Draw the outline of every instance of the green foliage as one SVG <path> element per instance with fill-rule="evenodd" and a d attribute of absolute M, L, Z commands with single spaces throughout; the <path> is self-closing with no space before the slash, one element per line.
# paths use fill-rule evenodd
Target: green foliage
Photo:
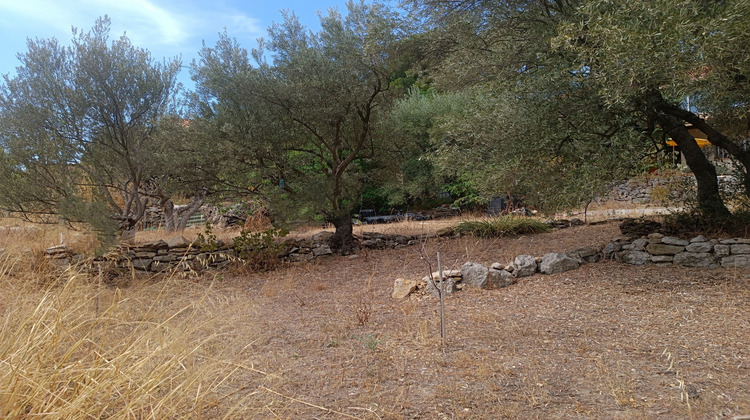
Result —
<path fill-rule="evenodd" d="M 214 252 L 219 248 L 220 244 L 216 236 L 213 232 L 211 223 L 207 221 L 204 227 L 204 232 L 199 232 L 194 243 L 201 251 L 210 252 Z"/>
<path fill-rule="evenodd" d="M 284 249 L 285 245 L 278 240 L 284 237 L 288 232 L 281 229 L 270 228 L 263 231 L 255 232 L 241 231 L 239 236 L 234 238 L 232 247 L 245 265 L 256 271 L 264 271 L 269 270 L 275 267 L 280 263 L 279 254 Z"/>
<path fill-rule="evenodd" d="M 459 95 L 438 94 L 431 91 L 424 92 L 413 88 L 407 97 L 398 101 L 388 116 L 387 126 L 392 150 L 388 155 L 389 162 L 383 165 L 390 173 L 380 177 L 386 181 L 381 188 L 391 206 L 409 206 L 416 203 L 435 202 L 439 193 L 454 186 L 458 177 L 455 168 L 438 166 L 434 155 L 445 135 L 439 123 L 442 117 L 460 110 L 463 105 L 463 97 Z M 469 191 L 454 189 L 448 192 L 459 199 L 472 194 Z"/>
<path fill-rule="evenodd" d="M 346 218 L 356 205 L 360 193 L 368 181 L 368 171 L 382 151 L 381 120 L 393 100 L 389 79 L 399 66 L 392 62 L 399 33 L 399 18 L 382 5 L 349 2 L 346 17 L 333 10 L 320 17 L 321 29 L 317 32 L 307 31 L 293 14 L 284 13 L 284 21 L 270 26 L 268 35 L 251 54 L 226 35 L 222 35 L 215 47 L 202 49 L 200 64 L 193 67 L 193 77 L 198 86 L 200 112 L 223 134 L 222 149 L 228 153 L 227 161 L 240 163 L 238 167 L 228 166 L 226 176 L 228 180 L 250 183 L 254 190 L 268 198 L 274 214 L 286 213 L 285 208 L 301 208 L 307 214 L 322 214 L 331 222 Z M 345 244 L 352 245 L 351 234 Z"/>
<path fill-rule="evenodd" d="M 63 46 L 55 39 L 28 40 L 28 52 L 18 55 L 21 63 L 15 76 L 5 76 L 0 88 L 0 166 L 7 188 L 0 188 L 0 206 L 28 215 L 43 213 L 59 214 L 62 207 L 81 209 L 84 201 L 96 206 L 104 202 L 109 208 L 108 217 L 113 214 L 121 230 L 131 229 L 144 215 L 147 199 L 144 191 L 150 177 L 159 174 L 149 172 L 149 168 L 165 169 L 163 158 L 152 153 L 158 126 L 163 117 L 172 112 L 177 89 L 176 76 L 180 67 L 179 60 L 155 62 L 148 51 L 133 46 L 125 35 L 114 40 L 109 39 L 110 21 L 107 17 L 99 19 L 89 33 L 74 29 L 71 46 Z M 158 158 L 161 164 L 149 163 Z"/>
<path fill-rule="evenodd" d="M 514 216 L 508 215 L 474 221 L 466 221 L 462 222 L 453 229 L 457 232 L 468 233 L 478 237 L 487 238 L 494 237 L 511 236 L 549 232 L 552 229 L 544 223 L 536 219 L 525 217 Z"/>

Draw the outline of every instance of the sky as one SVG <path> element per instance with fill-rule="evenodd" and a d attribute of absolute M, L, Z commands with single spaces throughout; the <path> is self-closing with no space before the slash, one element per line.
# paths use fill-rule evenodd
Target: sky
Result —
<path fill-rule="evenodd" d="M 75 27 L 87 32 L 94 24 L 98 17 L 108 15 L 111 19 L 110 38 L 115 39 L 125 33 L 133 45 L 149 50 L 155 59 L 171 58 L 181 55 L 183 66 L 188 66 L 196 58 L 204 40 L 208 46 L 214 46 L 219 34 L 226 29 L 229 36 L 237 39 L 248 50 L 255 47 L 257 38 L 266 35 L 268 27 L 274 22 L 282 21 L 281 10 L 294 11 L 303 25 L 313 30 L 319 29 L 318 12 L 326 14 L 330 8 L 336 8 L 344 15 L 346 11 L 346 0 L 155 0 L 0 0 L 0 75 L 15 74 L 15 69 L 20 63 L 16 55 L 27 51 L 26 39 L 48 39 L 54 37 L 63 44 L 69 45 L 72 35 L 71 28 Z M 183 67 L 178 79 L 189 87 L 189 71 Z"/>

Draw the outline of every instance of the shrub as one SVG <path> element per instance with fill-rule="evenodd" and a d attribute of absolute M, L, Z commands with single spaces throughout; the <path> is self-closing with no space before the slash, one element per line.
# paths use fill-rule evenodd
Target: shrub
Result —
<path fill-rule="evenodd" d="M 220 245 L 215 234 L 213 233 L 211 224 L 207 221 L 204 228 L 204 233 L 198 233 L 196 238 L 195 245 L 202 251 L 209 252 L 213 252 L 217 250 Z"/>
<path fill-rule="evenodd" d="M 551 230 L 546 224 L 536 219 L 509 215 L 490 218 L 474 221 L 464 221 L 454 228 L 455 232 L 468 233 L 480 237 L 491 237 L 512 236 L 522 234 L 530 234 L 547 232 Z"/>
<path fill-rule="evenodd" d="M 750 233 L 750 211 L 735 211 L 729 218 L 718 218 L 708 217 L 696 209 L 689 209 L 687 210 L 670 214 L 664 217 L 663 228 L 664 233 L 676 236 L 687 237 L 695 236 L 701 234 L 712 236 L 734 236 L 747 237 Z"/>
<path fill-rule="evenodd" d="M 283 249 L 285 245 L 276 240 L 283 237 L 287 234 L 286 230 L 270 228 L 259 232 L 241 231 L 238 237 L 233 238 L 233 248 L 241 260 L 251 269 L 260 271 L 269 270 L 277 266 L 280 263 L 279 254 Z"/>

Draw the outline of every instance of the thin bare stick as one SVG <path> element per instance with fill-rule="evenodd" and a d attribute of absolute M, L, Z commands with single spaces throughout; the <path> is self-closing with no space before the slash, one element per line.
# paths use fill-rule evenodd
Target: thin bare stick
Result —
<path fill-rule="evenodd" d="M 439 275 L 440 289 L 440 314 L 441 338 L 442 346 L 445 347 L 446 334 L 445 325 L 445 306 L 444 302 L 445 292 L 445 284 L 441 262 L 440 252 L 437 252 L 437 259 Z"/>
<path fill-rule="evenodd" d="M 259 386 L 259 390 L 260 389 L 270 392 L 281 397 L 289 400 L 295 402 L 315 408 L 325 411 L 343 416 L 349 418 L 361 420 L 365 420 L 362 418 L 354 416 L 327 408 L 310 403 L 296 398 L 287 396 L 282 394 L 278 392 L 265 387 L 266 386 Z"/>

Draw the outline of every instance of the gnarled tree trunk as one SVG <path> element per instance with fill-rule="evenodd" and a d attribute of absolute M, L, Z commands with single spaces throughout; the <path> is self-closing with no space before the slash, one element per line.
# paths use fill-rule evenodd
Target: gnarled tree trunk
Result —
<path fill-rule="evenodd" d="M 329 240 L 329 245 L 333 251 L 343 255 L 348 255 L 356 253 L 356 244 L 353 235 L 353 227 L 351 215 L 348 213 L 344 213 L 344 214 L 334 217 L 329 218 L 329 222 L 333 224 L 336 230 L 333 236 Z"/>
<path fill-rule="evenodd" d="M 689 132 L 683 120 L 667 114 L 660 114 L 656 117 L 659 124 L 678 146 L 697 182 L 697 197 L 699 210 L 708 217 L 721 219 L 731 216 L 720 195 L 716 170 L 712 163 L 708 160 L 694 138 Z"/>

